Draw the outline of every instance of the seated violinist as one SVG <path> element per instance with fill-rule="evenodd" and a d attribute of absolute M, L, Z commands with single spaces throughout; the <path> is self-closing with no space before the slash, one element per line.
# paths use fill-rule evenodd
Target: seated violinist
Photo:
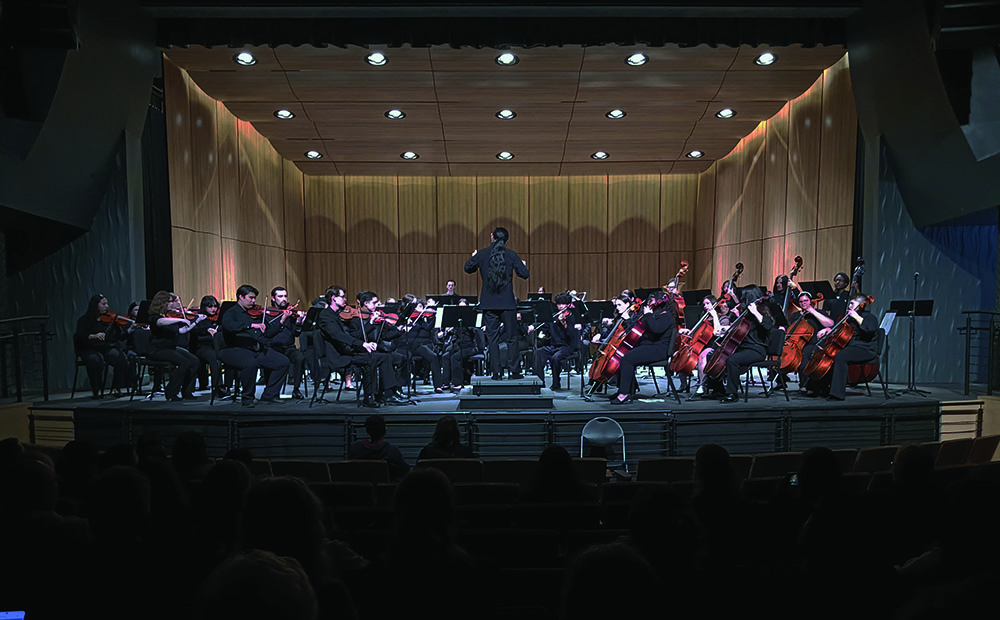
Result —
<path fill-rule="evenodd" d="M 110 394 L 114 397 L 122 397 L 122 388 L 132 385 L 135 381 L 135 370 L 124 350 L 124 339 L 126 327 L 119 325 L 115 315 L 110 312 L 107 298 L 99 294 L 90 298 L 86 312 L 78 320 L 74 338 L 74 346 L 76 353 L 85 363 L 89 382 L 94 400 L 101 398 L 103 387 L 103 375 L 105 366 L 109 366 L 113 369 L 112 390 Z"/>
<path fill-rule="evenodd" d="M 634 401 L 633 390 L 636 383 L 635 376 L 635 368 L 645 364 L 668 360 L 672 352 L 677 330 L 674 305 L 664 291 L 655 291 L 650 294 L 643 307 L 636 323 L 642 326 L 644 331 L 637 345 L 622 356 L 618 374 L 618 392 L 611 397 L 610 404 L 619 405 Z"/>
<path fill-rule="evenodd" d="M 476 341 L 475 328 L 468 326 L 458 326 L 454 327 L 448 327 L 438 332 L 438 340 L 446 344 L 442 356 L 442 366 L 443 382 L 450 387 L 452 391 L 460 391 L 464 388 L 465 374 L 464 364 L 474 355 L 480 352 Z M 468 304 L 461 300 L 458 304 L 463 306 Z"/>
<path fill-rule="evenodd" d="M 450 387 L 444 383 L 441 359 L 437 351 L 438 343 L 434 328 L 435 318 L 435 311 L 426 307 L 424 303 L 412 295 L 408 294 L 403 297 L 402 308 L 407 317 L 404 328 L 404 335 L 398 347 L 399 351 L 410 359 L 421 359 L 429 366 L 435 393 L 442 393 Z M 408 384 L 411 377 L 407 367 L 402 376 Z"/>
<path fill-rule="evenodd" d="M 170 373 L 170 379 L 165 389 L 165 394 L 168 401 L 192 400 L 196 399 L 193 393 L 200 359 L 188 350 L 180 346 L 180 336 L 191 331 L 196 324 L 204 321 L 206 315 L 198 314 L 188 315 L 183 309 L 179 298 L 174 292 L 160 291 L 154 295 L 149 308 L 149 319 L 151 336 L 150 347 L 147 357 L 152 360 L 169 362 L 176 367 Z"/>
<path fill-rule="evenodd" d="M 395 381 L 386 386 L 386 376 L 379 376 L 379 384 L 376 388 L 376 400 L 380 403 L 386 403 L 390 398 L 398 404 L 410 402 L 399 387 L 406 383 L 405 374 L 406 356 L 396 350 L 396 345 L 403 334 L 396 326 L 398 322 L 398 315 L 385 312 L 376 294 L 371 291 L 361 291 L 356 297 L 359 304 L 359 313 L 348 321 L 349 330 L 352 336 L 365 342 L 372 342 L 377 344 L 375 353 L 380 356 L 387 356 L 394 371 L 391 375 L 395 377 Z"/>
<path fill-rule="evenodd" d="M 267 327 L 264 334 L 264 340 L 269 347 L 285 356 L 289 359 L 293 385 L 292 399 L 302 400 L 303 396 L 300 390 L 303 378 L 305 357 L 302 351 L 295 346 L 295 341 L 301 332 L 306 313 L 297 311 L 296 307 L 289 305 L 288 294 L 286 288 L 278 286 L 271 290 L 271 306 L 265 314 L 265 323 Z"/>
<path fill-rule="evenodd" d="M 289 362 L 288 358 L 266 346 L 263 335 L 266 328 L 263 318 L 263 309 L 255 303 L 259 291 L 251 285 L 242 285 L 236 290 L 237 302 L 220 318 L 225 348 L 220 351 L 220 358 L 227 365 L 239 370 L 239 379 L 242 390 L 242 406 L 253 408 L 258 370 L 263 369 L 272 371 L 260 398 L 261 403 L 278 403 L 280 391 L 287 377 Z"/>
<path fill-rule="evenodd" d="M 211 295 L 202 297 L 198 313 L 206 316 L 206 320 L 198 322 L 188 334 L 189 342 L 189 350 L 197 356 L 200 361 L 199 370 L 199 378 L 202 390 L 207 389 L 207 376 L 204 370 L 207 365 L 213 383 L 212 388 L 216 390 L 216 397 L 225 397 L 228 392 L 223 376 L 220 362 L 216 350 L 214 339 L 219 329 L 219 314 L 220 304 L 217 298 Z"/>
<path fill-rule="evenodd" d="M 317 325 L 326 343 L 326 356 L 330 369 L 334 371 L 345 370 L 353 364 L 362 368 L 362 385 L 365 395 L 362 406 L 370 408 L 377 408 L 381 406 L 376 397 L 376 374 L 380 372 L 385 386 L 383 397 L 387 403 L 401 403 L 408 402 L 397 397 L 394 389 L 397 384 L 391 357 L 385 353 L 377 351 L 378 343 L 364 340 L 354 335 L 342 315 L 348 307 L 345 289 L 337 284 L 327 289 L 326 296 L 328 307 L 320 312 Z"/>
<path fill-rule="evenodd" d="M 580 340 L 580 325 L 572 322 L 572 299 L 570 295 L 564 292 L 556 295 L 554 300 L 557 308 L 556 316 L 548 323 L 549 331 L 549 341 L 541 346 L 536 346 L 533 367 L 535 374 L 544 386 L 544 374 L 547 364 L 551 365 L 552 377 L 550 387 L 553 391 L 561 390 L 561 375 L 564 361 L 579 350 Z M 533 331 L 529 325 L 529 331 Z"/>

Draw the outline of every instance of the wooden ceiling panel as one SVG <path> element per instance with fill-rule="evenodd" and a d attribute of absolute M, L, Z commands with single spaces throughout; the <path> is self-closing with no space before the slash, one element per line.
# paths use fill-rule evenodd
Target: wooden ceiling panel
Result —
<path fill-rule="evenodd" d="M 492 163 L 465 163 L 451 164 L 449 167 L 451 176 L 481 176 L 485 177 L 508 176 L 554 176 L 559 175 L 560 163 L 542 163 L 520 164 L 513 162 L 502 162 L 496 161 Z"/>
<path fill-rule="evenodd" d="M 511 138 L 506 140 L 448 141 L 446 145 L 449 161 L 462 163 L 469 162 L 496 162 L 504 164 L 526 162 L 550 162 L 559 163 L 563 157 L 563 144 L 559 142 L 540 143 L 533 141 L 520 141 Z M 514 154 L 515 160 L 501 161 L 497 160 L 496 154 L 501 151 L 507 151 Z"/>
<path fill-rule="evenodd" d="M 626 72 L 585 72 L 580 75 L 579 97 L 587 100 L 617 98 L 623 105 L 629 101 L 711 100 L 715 97 L 726 75 L 725 71 L 649 71 L 632 73 Z"/>
<path fill-rule="evenodd" d="M 583 71 L 653 72 L 666 70 L 675 71 L 725 71 L 732 63 L 738 52 L 735 48 L 702 46 L 683 48 L 677 45 L 666 45 L 662 47 L 636 46 L 605 46 L 588 46 L 585 51 Z M 630 66 L 624 61 L 634 53 L 644 53 L 649 59 L 647 63 L 638 67 Z"/>
<path fill-rule="evenodd" d="M 245 73 L 278 70 L 283 69 L 275 56 L 273 49 L 267 46 L 246 46 L 241 48 L 192 46 L 187 48 L 179 47 L 171 47 L 164 52 L 174 63 L 188 71 L 232 70 L 236 69 Z M 247 67 L 237 64 L 234 60 L 234 56 L 242 51 L 250 51 L 258 61 L 255 65 Z"/>
<path fill-rule="evenodd" d="M 285 121 L 274 121 L 253 121 L 252 123 L 255 129 L 262 135 L 269 139 L 319 139 L 321 135 L 313 123 L 293 123 L 289 124 Z"/>
<path fill-rule="evenodd" d="M 302 104 L 292 98 L 291 100 L 283 102 L 257 101 L 230 101 L 225 104 L 232 114 L 242 120 L 249 122 L 280 122 L 288 125 L 309 123 Z M 274 116 L 274 112 L 280 109 L 286 109 L 295 114 L 295 118 L 281 121 Z"/>
<path fill-rule="evenodd" d="M 300 170 L 303 174 L 313 176 L 335 176 L 344 175 L 343 171 L 339 170 L 337 165 L 331 161 L 295 161 L 294 164 L 296 168 Z"/>
<path fill-rule="evenodd" d="M 385 123 L 375 122 L 373 123 L 362 123 L 329 125 L 327 124 L 317 125 L 316 130 L 324 139 L 353 141 L 364 140 L 383 140 L 390 139 L 398 141 L 409 141 L 444 140 L 439 124 L 433 125 L 414 124 L 406 125 L 390 125 Z"/>
<path fill-rule="evenodd" d="M 435 74 L 434 84 L 438 99 L 442 102 L 491 104 L 495 102 L 503 101 L 503 105 L 510 105 L 505 99 L 515 98 L 519 101 L 538 102 L 552 102 L 571 101 L 576 98 L 578 82 L 578 74 L 574 72 L 539 72 L 500 73 L 490 72 L 443 72 Z"/>
<path fill-rule="evenodd" d="M 384 101 L 347 102 L 319 101 L 301 103 L 305 113 L 310 119 L 319 124 L 337 124 L 361 122 L 378 122 L 390 126 L 397 123 L 407 125 L 418 124 L 426 126 L 440 123 L 439 106 L 435 103 L 416 103 L 397 98 L 391 98 Z M 400 109 L 406 114 L 405 119 L 391 120 L 385 117 L 385 113 L 392 109 Z"/>
<path fill-rule="evenodd" d="M 338 71 L 300 71 L 286 73 L 291 88 L 303 102 L 358 102 L 363 101 L 374 102 L 401 98 L 406 101 L 423 102 L 435 101 L 434 82 L 433 74 L 428 71 L 396 71 L 374 72 Z"/>
<path fill-rule="evenodd" d="M 609 123 L 619 123 L 692 122 L 696 121 L 704 115 L 709 105 L 706 101 L 685 100 L 653 101 L 642 99 L 624 101 L 619 97 L 613 103 L 599 99 L 591 100 L 581 100 L 576 103 L 573 110 L 573 120 L 591 120 Z M 627 114 L 624 118 L 613 121 L 604 116 L 611 109 L 621 109 Z"/>
<path fill-rule="evenodd" d="M 811 87 L 823 72 L 812 70 L 789 70 L 768 72 L 746 71 L 732 71 L 728 73 L 716 97 L 718 99 L 779 101 L 783 103 L 796 98 Z"/>
<path fill-rule="evenodd" d="M 374 46 L 367 48 L 351 45 L 344 48 L 333 46 L 320 48 L 307 45 L 299 46 L 281 45 L 274 49 L 274 53 L 283 68 L 288 71 L 353 71 L 371 73 L 383 71 L 431 71 L 429 50 L 426 48 L 414 48 L 408 45 L 400 47 Z M 379 66 L 373 66 L 366 61 L 367 56 L 376 51 L 382 52 L 387 58 L 386 64 Z"/>
<path fill-rule="evenodd" d="M 683 140 L 671 142 L 654 140 L 634 140 L 600 141 L 589 140 L 579 142 L 575 141 L 567 142 L 563 161 L 570 162 L 580 162 L 593 161 L 591 155 L 598 150 L 610 153 L 609 161 L 640 161 L 646 159 L 657 161 L 673 160 L 679 157 L 684 146 Z"/>
<path fill-rule="evenodd" d="M 774 48 L 766 46 L 753 47 L 745 45 L 740 48 L 736 61 L 733 65 L 731 70 L 738 71 L 772 71 L 805 70 L 822 71 L 839 61 L 847 51 L 841 45 L 828 46 L 803 47 L 799 45 Z M 770 51 L 776 55 L 778 59 L 774 64 L 764 67 L 756 65 L 754 61 L 763 51 Z"/>
<path fill-rule="evenodd" d="M 419 155 L 419 159 L 414 161 L 438 163 L 447 161 L 444 143 L 428 141 L 422 142 L 403 141 L 386 139 L 379 141 L 364 140 L 360 141 L 325 141 L 327 151 L 326 156 L 337 162 L 407 162 L 400 157 L 402 152 L 413 151 Z"/>
<path fill-rule="evenodd" d="M 695 123 L 621 123 L 609 121 L 605 123 L 590 123 L 574 122 L 569 128 L 568 139 L 572 141 L 601 140 L 621 140 L 623 136 L 642 136 L 642 140 L 662 140 L 679 139 L 683 141 L 692 131 L 695 127 Z"/>
<path fill-rule="evenodd" d="M 223 71 L 197 71 L 189 72 L 190 77 L 209 97 L 226 103 L 230 101 L 293 101 L 297 99 L 289 85 L 285 73 L 281 71 L 239 71 L 234 69 Z"/>
<path fill-rule="evenodd" d="M 673 166 L 673 161 L 651 162 L 617 162 L 607 161 L 601 162 L 593 161 L 589 163 L 579 162 L 567 162 L 562 165 L 560 174 L 564 176 L 626 175 L 639 174 L 669 174 Z"/>
<path fill-rule="evenodd" d="M 496 57 L 508 50 L 501 50 L 490 48 L 476 48 L 466 47 L 457 49 L 446 46 L 436 46 L 430 49 L 430 57 L 434 71 L 449 72 L 487 72 L 504 75 L 541 71 L 548 72 L 579 71 L 584 57 L 584 48 L 577 46 L 571 46 L 540 48 L 524 48 L 512 50 L 518 58 L 518 63 L 512 66 L 501 66 L 495 62 Z"/>
<path fill-rule="evenodd" d="M 448 164 L 427 162 L 419 160 L 414 162 L 405 162 L 400 159 L 400 163 L 390 162 L 341 162 L 336 166 L 343 176 L 425 176 L 446 177 L 450 175 Z"/>

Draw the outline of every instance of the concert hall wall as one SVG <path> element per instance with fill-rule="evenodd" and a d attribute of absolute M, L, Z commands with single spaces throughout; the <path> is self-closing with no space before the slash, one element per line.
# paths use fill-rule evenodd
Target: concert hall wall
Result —
<path fill-rule="evenodd" d="M 248 123 L 235 119 L 222 104 L 205 96 L 182 70 L 165 60 L 175 287 L 184 300 L 210 293 L 229 300 L 240 283 L 252 283 L 263 292 L 278 284 L 286 285 L 292 298 L 307 303 L 331 284 L 342 283 L 351 294 L 370 288 L 384 298 L 410 292 L 420 295 L 442 292 L 446 279 L 457 279 L 459 293 L 478 295 L 478 276 L 466 276 L 461 268 L 472 251 L 487 245 L 490 231 L 499 224 L 511 229 L 511 246 L 527 261 L 532 277 L 514 288 L 519 297 L 537 289 L 588 291 L 588 298 L 605 298 L 627 287 L 661 286 L 676 273 L 683 259 L 691 262 L 687 288 L 717 288 L 740 260 L 747 267 L 741 282 L 769 284 L 777 274 L 787 272 L 793 256 L 802 255 L 806 265 L 800 280 L 828 279 L 850 266 L 857 124 L 846 58 L 822 75 L 811 89 L 758 128 L 723 159 L 702 174 L 563 177 L 319 177 L 302 175 L 292 163 L 282 160 Z"/>

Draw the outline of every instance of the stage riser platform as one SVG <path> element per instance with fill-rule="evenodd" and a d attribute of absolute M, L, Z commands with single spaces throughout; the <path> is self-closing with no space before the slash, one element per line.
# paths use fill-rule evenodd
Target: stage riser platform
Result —
<path fill-rule="evenodd" d="M 400 448 L 408 461 L 415 462 L 421 448 L 430 440 L 439 415 L 454 414 L 473 449 L 482 459 L 535 457 L 549 444 L 560 444 L 578 456 L 582 427 L 593 417 L 610 417 L 622 424 L 626 439 L 626 459 L 632 463 L 647 457 L 693 455 L 701 445 L 711 442 L 721 444 L 734 454 L 798 451 L 820 445 L 835 449 L 936 441 L 940 434 L 939 402 L 924 399 L 910 402 L 887 402 L 874 407 L 794 408 L 720 408 L 695 412 L 682 410 L 636 411 L 602 408 L 588 411 L 558 412 L 445 411 L 379 410 L 387 419 L 389 441 Z M 75 439 L 89 441 L 103 449 L 122 442 L 134 444 L 143 433 L 158 432 L 168 452 L 176 436 L 192 430 L 204 435 L 211 456 L 218 458 L 234 447 L 248 448 L 256 458 L 284 458 L 330 460 L 344 460 L 349 443 L 365 435 L 363 425 L 370 411 L 323 413 L 303 408 L 275 413 L 229 407 L 200 411 L 187 406 L 174 410 L 164 409 L 79 407 L 72 410 Z"/>

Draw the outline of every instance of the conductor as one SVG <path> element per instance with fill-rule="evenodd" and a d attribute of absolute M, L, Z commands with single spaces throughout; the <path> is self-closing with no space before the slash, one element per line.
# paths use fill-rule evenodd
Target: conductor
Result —
<path fill-rule="evenodd" d="M 513 293 L 512 278 L 515 272 L 520 278 L 527 279 L 529 274 L 526 264 L 514 251 L 507 248 L 506 244 L 509 240 L 509 232 L 504 227 L 498 227 L 491 233 L 491 246 L 474 252 L 463 268 L 469 275 L 479 270 L 482 281 L 482 289 L 478 306 L 483 313 L 493 380 L 501 379 L 501 359 L 500 355 L 501 323 L 504 327 L 504 340 L 507 344 L 507 364 L 511 378 L 518 379 L 522 377 L 519 367 L 516 314 L 516 301 Z"/>

